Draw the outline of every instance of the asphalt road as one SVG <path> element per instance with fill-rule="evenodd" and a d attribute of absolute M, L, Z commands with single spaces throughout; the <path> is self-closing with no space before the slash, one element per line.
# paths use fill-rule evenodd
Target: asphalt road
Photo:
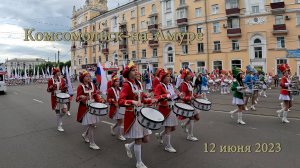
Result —
<path fill-rule="evenodd" d="M 295 97 L 294 106 L 289 115 L 290 124 L 282 124 L 275 115 L 275 111 L 279 108 L 278 90 L 268 90 L 269 98 L 261 98 L 257 107 L 257 111 L 248 111 L 244 118 L 247 125 L 243 126 L 236 124 L 236 118 L 232 120 L 227 112 L 235 108 L 231 103 L 232 96 L 213 93 L 209 97 L 213 104 L 213 110 L 206 112 L 201 112 L 201 121 L 195 124 L 195 136 L 199 138 L 199 142 L 191 142 L 186 140 L 186 135 L 179 126 L 173 135 L 172 143 L 177 152 L 173 154 L 165 152 L 162 145 L 159 145 L 153 134 L 149 143 L 142 146 L 142 159 L 149 168 L 228 168 L 263 168 L 270 167 L 275 168 L 279 167 L 298 168 L 300 164 L 299 158 L 300 154 L 300 97 Z M 0 95 L 0 168 L 52 168 L 56 167 L 65 168 L 90 168 L 94 167 L 111 168 L 126 168 L 135 167 L 135 159 L 128 159 L 124 147 L 124 142 L 120 142 L 114 137 L 110 135 L 110 123 L 114 122 L 107 117 L 103 117 L 96 129 L 96 142 L 102 150 L 93 151 L 83 141 L 81 134 L 85 128 L 75 120 L 78 106 L 77 102 L 72 103 L 72 116 L 63 118 L 63 125 L 65 132 L 61 133 L 56 130 L 56 118 L 54 112 L 50 108 L 50 96 L 46 91 L 46 85 L 25 86 L 9 87 L 6 95 Z"/>

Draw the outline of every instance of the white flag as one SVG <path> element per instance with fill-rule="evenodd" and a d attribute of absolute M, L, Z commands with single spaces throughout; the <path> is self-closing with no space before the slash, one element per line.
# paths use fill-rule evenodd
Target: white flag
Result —
<path fill-rule="evenodd" d="M 43 68 L 42 67 L 42 72 L 43 78 L 46 78 Z"/>
<path fill-rule="evenodd" d="M 24 76 L 26 80 L 28 78 L 27 74 L 27 70 L 25 65 Z"/>
<path fill-rule="evenodd" d="M 106 74 L 101 64 L 100 63 L 99 61 L 98 63 L 98 67 L 100 67 L 101 76 L 101 80 L 100 91 L 103 93 L 101 94 L 106 94 L 107 92 L 107 79 Z"/>
<path fill-rule="evenodd" d="M 71 81 L 69 71 L 67 67 L 66 69 L 66 75 L 68 87 L 68 93 L 69 95 L 73 95 L 73 90 Z"/>
<path fill-rule="evenodd" d="M 38 65 L 37 74 L 37 75 L 38 80 L 40 76 L 39 75 L 39 67 Z"/>

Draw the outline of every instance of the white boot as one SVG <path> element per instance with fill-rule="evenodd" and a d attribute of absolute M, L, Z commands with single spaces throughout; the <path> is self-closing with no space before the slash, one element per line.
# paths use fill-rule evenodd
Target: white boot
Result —
<path fill-rule="evenodd" d="M 235 113 L 239 110 L 237 109 L 234 110 L 229 112 L 229 113 L 231 116 L 231 118 L 234 118 L 234 113 Z"/>
<path fill-rule="evenodd" d="M 252 104 L 251 109 L 252 111 L 256 111 L 254 104 L 253 106 Z"/>
<path fill-rule="evenodd" d="M 278 117 L 281 118 L 281 114 L 283 113 L 284 109 L 280 109 L 282 110 L 277 110 L 276 112 Z"/>
<path fill-rule="evenodd" d="M 245 110 L 247 111 L 250 110 L 246 107 L 248 106 L 245 106 Z"/>
<path fill-rule="evenodd" d="M 285 123 L 290 123 L 287 119 L 287 113 L 289 112 L 285 111 L 284 110 L 283 115 L 282 122 Z"/>
<path fill-rule="evenodd" d="M 245 125 L 246 124 L 242 119 L 242 112 L 238 112 L 238 124 Z"/>

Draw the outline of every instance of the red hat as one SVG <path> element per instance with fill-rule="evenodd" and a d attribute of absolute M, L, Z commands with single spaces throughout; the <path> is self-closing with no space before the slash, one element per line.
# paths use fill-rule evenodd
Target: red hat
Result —
<path fill-rule="evenodd" d="M 190 75 L 190 71 L 188 69 L 184 69 L 181 74 L 181 78 L 184 79 L 186 79 L 184 78 L 188 75 Z"/>
<path fill-rule="evenodd" d="M 123 71 L 123 77 L 128 78 L 129 76 L 130 71 L 133 71 L 131 70 L 137 67 L 132 63 L 128 64 L 130 65 L 127 65 Z"/>
<path fill-rule="evenodd" d="M 170 72 L 168 71 L 162 70 L 160 73 L 160 77 L 159 77 L 161 82 L 162 81 L 163 81 L 164 78 L 168 75 L 170 75 Z"/>
<path fill-rule="evenodd" d="M 89 75 L 89 72 L 85 70 L 84 71 L 80 73 L 79 81 L 82 83 L 83 83 L 83 80 L 85 76 Z"/>
<path fill-rule="evenodd" d="M 283 64 L 279 65 L 278 69 L 282 72 L 284 72 L 290 70 L 290 68 L 288 64 Z"/>
<path fill-rule="evenodd" d="M 118 74 L 113 73 L 111 77 L 112 86 L 116 81 L 120 80 L 119 79 L 117 75 Z"/>
<path fill-rule="evenodd" d="M 60 73 L 60 69 L 58 68 L 53 68 L 53 70 L 52 74 L 54 75 L 58 73 L 59 71 Z"/>
<path fill-rule="evenodd" d="M 160 77 L 160 73 L 165 70 L 161 68 L 158 68 L 155 75 L 158 77 Z"/>

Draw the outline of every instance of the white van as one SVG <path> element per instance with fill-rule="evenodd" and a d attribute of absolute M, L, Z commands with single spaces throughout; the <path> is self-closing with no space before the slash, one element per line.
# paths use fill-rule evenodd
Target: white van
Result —
<path fill-rule="evenodd" d="M 5 72 L 1 71 L 0 72 L 0 92 L 5 93 L 7 89 L 5 81 Z"/>

